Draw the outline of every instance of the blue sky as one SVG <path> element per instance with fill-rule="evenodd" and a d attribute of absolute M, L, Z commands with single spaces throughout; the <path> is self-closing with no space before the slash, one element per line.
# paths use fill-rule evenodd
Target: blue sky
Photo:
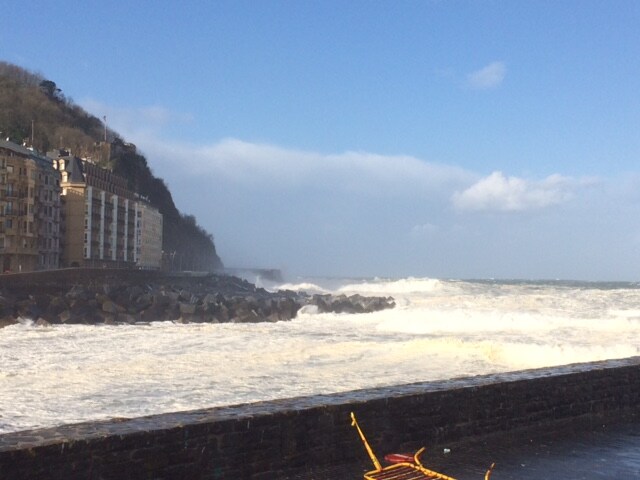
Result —
<path fill-rule="evenodd" d="M 639 280 L 640 264 L 640 2 L 630 1 L 374 1 L 60 2 L 4 1 L 0 27 L 0 58 L 38 72 L 57 83 L 65 95 L 100 117 L 146 155 L 154 172 L 167 181 L 180 211 L 195 214 L 199 223 L 213 234 L 220 254 L 228 266 L 281 267 L 288 275 L 421 276 L 448 278 L 555 278 L 601 280 Z"/>

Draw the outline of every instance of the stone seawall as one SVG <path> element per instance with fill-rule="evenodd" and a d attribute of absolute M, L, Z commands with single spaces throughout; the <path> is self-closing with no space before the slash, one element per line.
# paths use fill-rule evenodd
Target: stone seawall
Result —
<path fill-rule="evenodd" d="M 45 291 L 49 289 L 71 288 L 75 285 L 110 284 L 138 284 L 148 282 L 152 283 L 160 279 L 178 277 L 168 272 L 153 270 L 115 269 L 81 268 L 69 268 L 56 270 L 8 274 L 0 275 L 0 288 L 9 288 L 15 290 L 24 289 L 31 292 L 36 289 Z"/>
<path fill-rule="evenodd" d="M 134 419 L 121 419 L 0 435 L 0 479 L 273 479 L 292 469 L 313 465 L 362 461 L 366 468 L 369 463 L 357 433 L 350 425 L 349 412 L 355 412 L 375 451 L 379 453 L 457 441 L 464 438 L 539 426 L 551 429 L 568 422 L 601 422 L 605 419 L 635 417 L 640 411 L 640 356 L 628 359 L 397 386 L 152 416 Z"/>

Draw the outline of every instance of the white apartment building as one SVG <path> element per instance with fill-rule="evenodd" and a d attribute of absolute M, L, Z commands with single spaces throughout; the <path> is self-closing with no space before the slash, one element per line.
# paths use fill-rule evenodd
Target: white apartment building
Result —
<path fill-rule="evenodd" d="M 135 217 L 136 221 L 135 230 L 135 240 L 134 261 L 139 268 L 146 269 L 157 269 L 161 268 L 162 259 L 163 217 L 159 211 L 147 203 L 142 201 L 135 202 Z"/>

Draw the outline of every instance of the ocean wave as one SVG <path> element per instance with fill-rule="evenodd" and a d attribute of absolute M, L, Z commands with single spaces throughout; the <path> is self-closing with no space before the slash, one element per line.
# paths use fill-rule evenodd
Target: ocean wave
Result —
<path fill-rule="evenodd" d="M 448 281 L 427 278 L 379 279 L 361 280 L 304 280 L 279 287 L 311 292 L 395 296 L 397 308 L 366 314 L 321 313 L 305 306 L 293 321 L 255 324 L 176 324 L 169 322 L 116 326 L 56 325 L 42 329 L 29 320 L 0 329 L 0 390 L 1 432 L 118 416 L 129 417 L 179 410 L 367 388 L 404 383 L 435 380 L 640 355 L 640 289 L 608 289 L 545 284 Z"/>
<path fill-rule="evenodd" d="M 384 296 L 391 296 L 401 294 L 423 294 L 437 292 L 443 289 L 443 281 L 437 279 L 408 277 L 401 279 L 375 279 L 372 281 L 364 281 L 360 283 L 350 283 L 339 288 L 337 291 L 341 293 L 355 293 Z"/>

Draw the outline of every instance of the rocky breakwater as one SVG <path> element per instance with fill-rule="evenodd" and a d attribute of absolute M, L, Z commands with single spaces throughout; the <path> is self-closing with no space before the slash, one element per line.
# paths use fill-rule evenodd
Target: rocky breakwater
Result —
<path fill-rule="evenodd" d="M 158 278 L 149 283 L 91 282 L 87 284 L 56 288 L 40 288 L 36 285 L 16 290 L 4 286 L 0 291 L 0 327 L 16 323 L 22 319 L 31 320 L 40 325 L 63 324 L 122 324 L 145 323 L 153 321 L 198 322 L 220 323 L 225 322 L 269 322 L 289 320 L 295 317 L 302 307 L 309 306 L 319 312 L 354 313 L 366 313 L 394 307 L 395 303 L 391 297 L 366 297 L 358 295 L 309 295 L 300 292 L 286 291 L 269 292 L 237 277 L 222 275 L 212 275 L 202 278 Z"/>

